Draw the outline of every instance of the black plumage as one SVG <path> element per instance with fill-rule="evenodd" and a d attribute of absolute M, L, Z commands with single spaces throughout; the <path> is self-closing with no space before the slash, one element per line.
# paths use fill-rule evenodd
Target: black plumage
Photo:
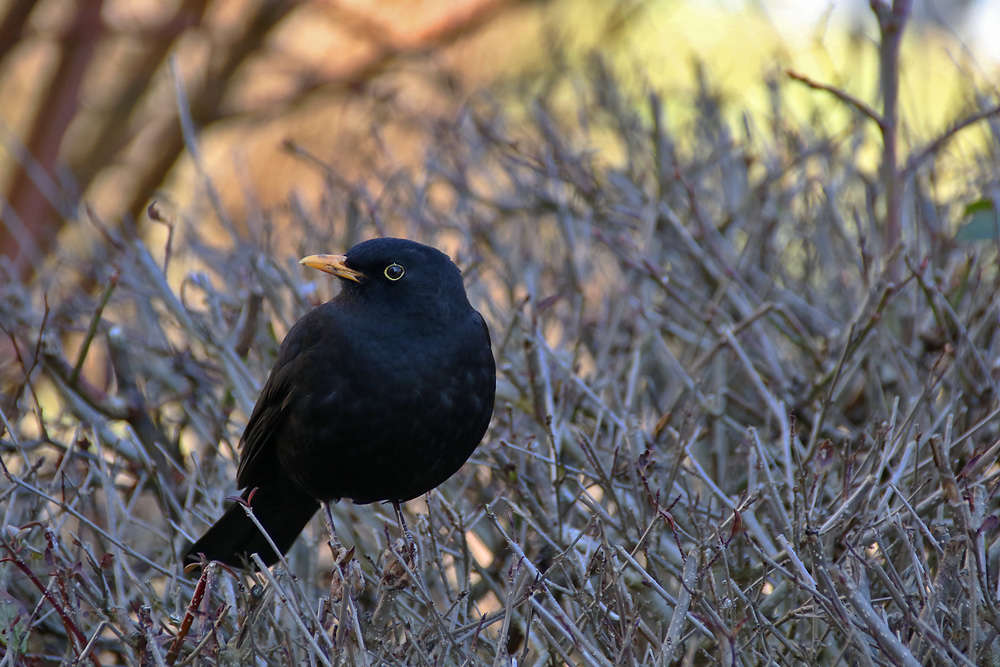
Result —
<path fill-rule="evenodd" d="M 340 277 L 343 286 L 337 297 L 309 312 L 289 330 L 243 434 L 237 485 L 280 550 L 285 553 L 319 507 L 319 502 L 348 498 L 357 503 L 410 500 L 440 485 L 466 462 L 484 435 L 492 414 L 495 389 L 495 368 L 488 329 L 481 315 L 469 304 L 459 270 L 446 255 L 433 248 L 403 239 L 381 238 L 360 243 L 343 255 L 314 255 L 300 262 Z M 211 559 L 238 566 L 254 551 L 270 566 L 279 559 L 240 506 L 232 506 L 187 552 L 184 560 Z"/>

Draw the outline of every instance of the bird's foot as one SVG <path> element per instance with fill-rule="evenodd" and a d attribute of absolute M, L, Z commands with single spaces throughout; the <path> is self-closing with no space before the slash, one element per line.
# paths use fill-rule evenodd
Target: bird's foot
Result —
<path fill-rule="evenodd" d="M 397 539 L 394 544 L 386 548 L 383 554 L 383 566 L 380 584 L 387 590 L 403 590 L 410 586 L 416 566 L 416 549 L 414 544 L 403 539 Z"/>

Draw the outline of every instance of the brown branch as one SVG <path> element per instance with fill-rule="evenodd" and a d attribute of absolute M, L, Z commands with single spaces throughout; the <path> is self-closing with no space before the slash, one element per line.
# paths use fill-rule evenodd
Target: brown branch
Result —
<path fill-rule="evenodd" d="M 54 179 L 63 139 L 79 108 L 83 80 L 96 52 L 97 44 L 104 30 L 101 18 L 102 0 L 80 3 L 75 20 L 65 37 L 60 60 L 47 92 L 33 123 L 26 146 L 28 157 L 23 159 L 8 191 L 11 206 L 43 252 L 51 246 L 64 223 L 65 204 L 57 199 L 63 196 L 58 192 L 48 192 L 39 179 Z M 15 270 L 23 276 L 29 275 L 32 267 L 32 259 L 17 240 L 3 228 L 0 228 L 0 254 L 12 258 Z M 34 172 L 29 165 L 35 161 L 42 171 L 41 175 Z"/>
<path fill-rule="evenodd" d="M 881 72 L 880 85 L 883 102 L 882 124 L 883 150 L 881 177 L 886 204 L 883 253 L 891 252 L 902 240 L 901 212 L 903 183 L 898 168 L 899 83 L 900 67 L 899 59 L 903 30 L 910 13 L 911 0 L 894 0 L 890 9 L 886 0 L 871 0 L 871 6 L 878 19 L 880 30 L 880 68 Z M 898 278 L 898 263 L 894 263 L 889 278 Z"/>
<path fill-rule="evenodd" d="M 78 642 L 80 647 L 85 647 L 89 644 L 86 635 L 82 632 L 66 610 L 39 579 L 32 569 L 25 563 L 17 552 L 4 540 L 0 544 L 8 553 L 9 557 L 0 559 L 0 563 L 5 562 L 11 563 L 27 577 L 39 591 L 44 598 L 50 603 L 62 621 L 67 633 Z M 95 665 L 100 667 L 100 662 L 94 653 L 90 652 L 90 661 Z M 85 657 L 78 654 L 77 657 Z"/>
<path fill-rule="evenodd" d="M 184 0 L 169 20 L 153 31 L 147 31 L 134 40 L 139 52 L 123 67 L 106 107 L 91 115 L 95 124 L 90 142 L 91 148 L 74 159 L 69 157 L 69 167 L 81 192 L 86 191 L 101 170 L 108 166 L 123 149 L 134 139 L 137 132 L 149 125 L 146 115 L 138 122 L 130 122 L 130 117 L 160 81 L 154 74 L 185 31 L 200 26 L 208 4 L 207 0 Z"/>
<path fill-rule="evenodd" d="M 245 29 L 233 43 L 226 43 L 224 48 L 219 44 L 209 58 L 211 65 L 198 90 L 188 90 L 191 118 L 195 126 L 202 127 L 220 118 L 219 105 L 229 89 L 228 84 L 238 68 L 260 48 L 272 26 L 279 24 L 288 13 L 296 7 L 296 3 L 274 3 L 266 2 L 259 4 L 252 16 L 247 19 Z M 184 149 L 184 142 L 179 123 L 173 122 L 161 131 L 161 136 L 154 141 L 150 162 L 142 166 L 142 173 L 138 174 L 131 201 L 127 205 L 127 211 L 133 220 L 139 220 L 143 214 L 151 194 L 162 182 Z"/>
<path fill-rule="evenodd" d="M 38 0 L 22 0 L 12 4 L 0 25 L 0 62 L 9 51 L 17 44 L 29 17 L 34 8 L 38 4 Z"/>
<path fill-rule="evenodd" d="M 901 174 L 901 182 L 905 183 L 928 158 L 939 150 L 959 132 L 972 125 L 993 115 L 1000 115 L 1000 103 L 990 108 L 977 112 L 952 124 L 947 130 L 927 145 L 924 149 L 911 155 Z"/>
<path fill-rule="evenodd" d="M 816 81 L 804 75 L 789 69 L 785 73 L 792 79 L 798 81 L 811 88 L 824 91 L 833 95 L 842 101 L 854 107 L 863 114 L 875 122 L 881 130 L 884 128 L 885 122 L 881 115 L 873 108 L 863 101 L 840 88 Z"/>

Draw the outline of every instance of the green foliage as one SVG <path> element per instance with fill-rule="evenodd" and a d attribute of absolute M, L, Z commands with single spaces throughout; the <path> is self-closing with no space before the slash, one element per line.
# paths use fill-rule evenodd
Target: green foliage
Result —
<path fill-rule="evenodd" d="M 959 241 L 972 241 L 997 240 L 1000 236 L 1000 219 L 993 201 L 988 199 L 982 199 L 966 206 L 964 212 L 965 221 L 958 230 L 955 237 Z"/>

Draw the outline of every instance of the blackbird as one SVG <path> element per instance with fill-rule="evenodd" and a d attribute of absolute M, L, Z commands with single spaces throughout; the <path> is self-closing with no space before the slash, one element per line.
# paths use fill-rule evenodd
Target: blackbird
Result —
<path fill-rule="evenodd" d="M 439 250 L 406 239 L 382 238 L 362 242 L 341 255 L 312 255 L 299 262 L 339 277 L 343 288 L 336 297 L 306 314 L 288 332 L 242 436 L 236 486 L 280 551 L 285 553 L 323 502 L 348 498 L 359 504 L 381 501 L 404 502 L 429 491 L 448 479 L 467 461 L 483 437 L 492 415 L 496 380 L 489 331 L 483 318 L 469 303 L 459 269 Z M 202 556 L 234 566 L 242 566 L 255 551 L 268 566 L 279 557 L 237 503 L 186 551 L 185 561 L 195 562 Z"/>

